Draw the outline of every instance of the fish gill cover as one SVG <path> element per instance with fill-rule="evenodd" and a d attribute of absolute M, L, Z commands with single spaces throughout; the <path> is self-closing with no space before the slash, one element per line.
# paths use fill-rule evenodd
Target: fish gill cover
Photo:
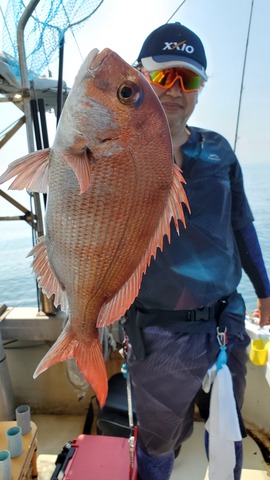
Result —
<path fill-rule="evenodd" d="M 24 38 L 28 75 L 29 81 L 40 75 L 58 53 L 59 46 L 64 37 L 67 30 L 71 28 L 73 33 L 79 29 L 83 24 L 99 7 L 104 0 L 40 0 L 27 23 L 24 32 Z M 2 39 L 2 50 L 6 60 L 15 76 L 20 78 L 20 74 L 19 55 L 17 41 L 17 29 L 19 21 L 30 1 L 16 0 L 9 0 L 6 8 Z"/>

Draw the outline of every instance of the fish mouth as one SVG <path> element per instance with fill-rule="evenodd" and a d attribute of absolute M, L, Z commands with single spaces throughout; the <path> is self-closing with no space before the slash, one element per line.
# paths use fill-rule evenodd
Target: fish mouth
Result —
<path fill-rule="evenodd" d="M 111 54 L 113 54 L 113 51 L 107 47 L 100 52 L 97 49 L 97 52 L 90 64 L 90 68 L 92 71 L 92 69 L 94 70 L 100 67 L 104 60 L 106 58 Z"/>

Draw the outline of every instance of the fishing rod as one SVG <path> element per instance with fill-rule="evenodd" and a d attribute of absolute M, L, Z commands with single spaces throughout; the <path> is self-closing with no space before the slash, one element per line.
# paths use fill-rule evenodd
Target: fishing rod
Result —
<path fill-rule="evenodd" d="M 244 86 L 244 82 L 246 65 L 247 55 L 248 53 L 249 39 L 251 28 L 252 19 L 254 3 L 254 0 L 251 0 L 251 7 L 249 21 L 247 37 L 243 66 L 241 83 L 239 100 L 237 116 L 236 129 L 235 134 L 234 147 L 234 151 L 235 153 L 238 139 L 238 133 L 240 118 L 242 99 L 243 92 Z"/>

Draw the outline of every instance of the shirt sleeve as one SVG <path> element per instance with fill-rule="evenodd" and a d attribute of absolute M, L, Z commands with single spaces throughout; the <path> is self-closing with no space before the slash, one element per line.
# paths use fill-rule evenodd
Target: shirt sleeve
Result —
<path fill-rule="evenodd" d="M 257 235 L 255 228 L 252 222 L 243 228 L 235 231 L 235 236 L 243 268 L 253 285 L 258 298 L 265 298 L 270 297 L 270 285 L 262 254 Z"/>
<path fill-rule="evenodd" d="M 239 163 L 233 152 L 234 157 L 234 161 L 231 166 L 230 173 L 230 177 L 232 197 L 232 210 L 231 214 L 232 222 L 232 226 L 234 230 L 238 230 L 244 227 L 254 221 L 253 215 L 250 207 L 245 193 L 243 177 L 241 168 Z"/>

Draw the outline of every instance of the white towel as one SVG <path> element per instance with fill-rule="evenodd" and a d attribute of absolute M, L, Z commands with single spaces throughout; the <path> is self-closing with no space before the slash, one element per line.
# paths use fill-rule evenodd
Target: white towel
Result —
<path fill-rule="evenodd" d="M 242 440 L 236 406 L 233 392 L 233 388 L 231 374 L 225 363 L 213 376 L 213 366 L 208 372 L 204 381 L 203 386 L 206 392 L 209 391 L 209 383 L 213 381 L 210 403 L 210 414 L 205 426 L 209 433 L 209 480 L 234 480 L 233 471 L 236 463 L 234 442 Z"/>

